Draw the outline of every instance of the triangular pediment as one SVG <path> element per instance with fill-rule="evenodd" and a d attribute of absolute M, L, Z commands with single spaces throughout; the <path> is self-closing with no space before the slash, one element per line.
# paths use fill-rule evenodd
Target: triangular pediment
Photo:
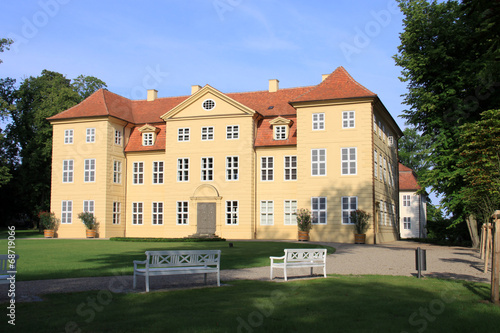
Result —
<path fill-rule="evenodd" d="M 293 123 L 293 121 L 289 119 L 284 118 L 280 116 L 275 118 L 268 122 L 272 125 L 286 125 L 291 126 Z"/>
<path fill-rule="evenodd" d="M 144 132 L 155 132 L 160 130 L 154 126 L 147 124 L 146 124 L 138 129 L 141 133 Z"/>
<path fill-rule="evenodd" d="M 166 113 L 160 117 L 165 121 L 169 119 L 181 117 L 195 117 L 222 116 L 231 113 L 238 113 L 245 115 L 253 116 L 256 112 L 256 111 L 227 96 L 223 93 L 209 85 L 207 85 Z M 203 109 L 203 103 L 208 100 L 213 100 L 215 106 L 211 110 Z"/>

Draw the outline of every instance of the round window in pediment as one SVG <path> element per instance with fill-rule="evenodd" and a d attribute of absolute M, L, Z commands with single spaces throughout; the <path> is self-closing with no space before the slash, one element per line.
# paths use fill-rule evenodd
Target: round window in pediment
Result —
<path fill-rule="evenodd" d="M 215 101 L 211 99 L 206 99 L 202 104 L 203 109 L 209 111 L 207 110 L 211 110 L 215 108 Z"/>

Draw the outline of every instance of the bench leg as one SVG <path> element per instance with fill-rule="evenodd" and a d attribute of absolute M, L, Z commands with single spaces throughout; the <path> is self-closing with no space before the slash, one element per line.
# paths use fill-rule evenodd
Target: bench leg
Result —
<path fill-rule="evenodd" d="M 287 267 L 285 264 L 284 269 L 284 280 L 287 281 L 287 272 L 286 267 Z"/>
<path fill-rule="evenodd" d="M 323 268 L 323 274 L 325 278 L 327 277 L 326 272 L 326 265 L 324 265 Z"/>
<path fill-rule="evenodd" d="M 219 288 L 220 286 L 220 271 L 217 271 L 217 284 Z"/>
<path fill-rule="evenodd" d="M 149 292 L 149 276 L 147 275 L 146 274 L 145 278 L 146 292 Z"/>
<path fill-rule="evenodd" d="M 310 275 L 313 276 L 313 267 L 311 267 L 310 270 Z"/>
<path fill-rule="evenodd" d="M 136 289 L 136 274 L 134 270 L 133 283 L 133 289 Z"/>
<path fill-rule="evenodd" d="M 204 283 L 206 286 L 207 282 L 207 273 L 204 273 Z"/>

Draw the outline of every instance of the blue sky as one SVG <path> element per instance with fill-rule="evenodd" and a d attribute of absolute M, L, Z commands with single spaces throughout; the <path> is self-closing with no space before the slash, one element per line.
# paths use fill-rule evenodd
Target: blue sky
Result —
<path fill-rule="evenodd" d="M 158 89 L 160 97 L 189 95 L 191 85 L 209 84 L 223 92 L 255 91 L 268 89 L 268 79 L 279 79 L 281 88 L 314 85 L 321 81 L 321 74 L 330 73 L 339 66 L 344 66 L 357 81 L 378 95 L 403 130 L 405 122 L 398 116 L 405 107 L 402 102 L 406 84 L 399 81 L 400 68 L 395 66 L 392 56 L 397 53 L 403 16 L 399 11 L 394 0 L 337 0 L 333 1 L 273 0 L 166 0 L 162 1 L 24 0 L 20 1 L 3 1 L 0 7 L 0 37 L 10 37 L 16 41 L 11 50 L 1 54 L 0 77 L 12 77 L 19 81 L 28 76 L 39 76 L 43 68 L 62 73 L 68 78 L 75 78 L 81 74 L 95 76 L 106 82 L 110 91 L 134 99 L 145 99 L 147 89 Z"/>

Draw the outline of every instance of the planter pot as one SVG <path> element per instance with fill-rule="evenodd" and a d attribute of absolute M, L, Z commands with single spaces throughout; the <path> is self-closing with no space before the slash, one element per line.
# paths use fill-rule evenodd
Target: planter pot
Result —
<path fill-rule="evenodd" d="M 366 234 L 354 234 L 355 244 L 365 244 L 366 238 Z"/>
<path fill-rule="evenodd" d="M 89 238 L 95 238 L 96 236 L 96 230 L 88 230 L 87 228 L 86 233 L 86 237 Z"/>
<path fill-rule="evenodd" d="M 53 230 L 45 229 L 44 232 L 44 237 L 47 238 L 54 238 L 55 231 Z"/>
<path fill-rule="evenodd" d="M 298 240 L 301 241 L 309 241 L 309 231 L 298 231 Z"/>

